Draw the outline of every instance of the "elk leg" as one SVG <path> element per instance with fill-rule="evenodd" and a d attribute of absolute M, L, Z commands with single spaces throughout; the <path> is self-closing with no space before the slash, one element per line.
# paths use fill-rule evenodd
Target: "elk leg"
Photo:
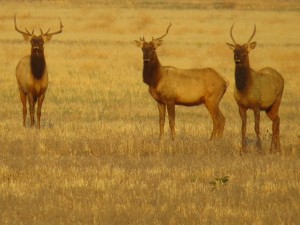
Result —
<path fill-rule="evenodd" d="M 225 125 L 226 120 L 223 114 L 220 110 L 221 109 L 218 109 L 219 121 L 218 131 L 217 136 L 221 138 L 223 135 L 223 133 Z"/>
<path fill-rule="evenodd" d="M 40 130 L 40 125 L 41 111 L 42 106 L 45 96 L 45 94 L 41 94 L 39 98 L 38 99 L 38 104 L 37 113 L 38 127 Z"/>
<path fill-rule="evenodd" d="M 173 141 L 175 138 L 175 105 L 173 104 L 168 104 L 167 106 L 169 121 L 169 125 L 171 130 L 171 134 Z"/>
<path fill-rule="evenodd" d="M 242 148 L 240 154 L 241 152 L 246 150 L 246 132 L 247 116 L 247 109 L 243 108 L 244 107 L 239 107 L 239 113 L 242 120 L 242 125 L 241 129 L 242 135 Z"/>
<path fill-rule="evenodd" d="M 225 122 L 225 118 L 214 101 L 207 101 L 205 105 L 209 112 L 211 116 L 213 123 L 213 130 L 210 139 L 211 140 L 222 135 L 224 128 Z"/>
<path fill-rule="evenodd" d="M 279 153 L 281 152 L 280 145 L 279 133 L 280 127 L 280 119 L 278 115 L 272 122 L 272 139 L 270 151 L 273 152 L 273 151 L 275 152 L 279 152 Z"/>
<path fill-rule="evenodd" d="M 277 152 L 281 153 L 280 144 L 279 134 L 280 132 L 280 119 L 278 115 L 272 122 L 273 122 L 272 125 L 272 136 L 271 149 L 270 147 L 272 153 L 273 152 Z"/>
<path fill-rule="evenodd" d="M 272 121 L 272 140 L 271 145 L 270 152 L 276 151 L 281 152 L 280 145 L 279 132 L 280 134 L 280 119 L 278 115 L 278 112 L 281 100 L 282 95 L 280 95 L 270 109 L 266 112 L 268 116 Z"/>
<path fill-rule="evenodd" d="M 23 107 L 22 111 L 23 113 L 23 126 L 26 127 L 26 118 L 27 114 L 26 99 L 26 94 L 22 91 L 24 90 L 19 90 L 20 92 L 20 96 Z"/>
<path fill-rule="evenodd" d="M 215 101 L 216 106 L 218 115 L 218 127 L 217 136 L 221 138 L 223 135 L 224 128 L 225 126 L 226 120 L 223 114 L 219 108 L 219 104 L 222 98 L 226 91 L 227 86 L 228 85 L 224 86 L 223 92 L 222 90 L 217 98 L 217 101 Z"/>
<path fill-rule="evenodd" d="M 164 133 L 164 129 L 165 117 L 166 109 L 166 105 L 161 103 L 158 103 L 159 117 L 160 132 L 159 139 L 161 140 Z"/>
<path fill-rule="evenodd" d="M 37 98 L 30 93 L 28 96 L 29 106 L 30 115 L 31 121 L 31 127 L 34 127 L 34 118 L 35 106 Z"/>
<path fill-rule="evenodd" d="M 257 147 L 260 151 L 262 150 L 261 145 L 260 131 L 259 127 L 260 119 L 260 110 L 258 109 L 254 109 L 255 125 L 255 130 L 257 137 Z"/>

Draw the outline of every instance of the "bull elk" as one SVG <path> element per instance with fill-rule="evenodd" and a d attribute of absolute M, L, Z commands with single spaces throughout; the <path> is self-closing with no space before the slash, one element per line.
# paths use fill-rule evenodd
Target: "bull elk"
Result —
<path fill-rule="evenodd" d="M 249 52 L 256 47 L 256 42 L 251 42 L 256 32 L 256 27 L 254 24 L 254 30 L 250 38 L 245 44 L 241 45 L 237 44 L 233 37 L 232 31 L 235 24 L 233 24 L 230 31 L 231 38 L 234 44 L 226 43 L 234 51 L 235 71 L 235 86 L 234 97 L 238 105 L 240 114 L 242 121 L 242 126 L 241 130 L 242 134 L 242 146 L 241 153 L 246 150 L 246 141 L 245 137 L 246 133 L 247 113 L 248 108 L 254 110 L 255 124 L 255 130 L 257 138 L 257 146 L 260 151 L 261 149 L 261 142 L 259 125 L 260 121 L 260 111 L 265 111 L 267 115 L 272 121 L 272 139 L 270 151 L 276 151 L 280 152 L 280 142 L 279 135 L 280 119 L 278 115 L 279 107 L 280 105 L 284 87 L 284 79 L 275 69 L 268 67 L 256 71 L 250 68 L 249 61 Z"/>
<path fill-rule="evenodd" d="M 23 126 L 26 127 L 26 114 L 27 116 L 26 98 L 28 98 L 30 115 L 31 121 L 31 127 L 35 126 L 34 125 L 34 118 L 35 108 L 36 102 L 38 102 L 37 115 L 38 128 L 40 128 L 40 124 L 41 112 L 42 105 L 48 85 L 48 76 L 45 58 L 44 53 L 44 43 L 51 40 L 52 36 L 58 34 L 62 32 L 63 25 L 60 20 L 60 28 L 58 31 L 49 33 L 50 29 L 45 33 L 40 29 L 41 33 L 38 37 L 34 34 L 34 30 L 30 33 L 25 27 L 25 31 L 21 31 L 17 26 L 16 19 L 16 14 L 14 18 L 15 30 L 22 34 L 23 38 L 31 43 L 31 55 L 23 57 L 19 62 L 16 68 L 16 76 L 21 100 L 23 107 Z"/>
<path fill-rule="evenodd" d="M 174 141 L 175 135 L 175 105 L 192 106 L 203 104 L 207 107 L 213 122 L 213 130 L 210 139 L 213 139 L 222 136 L 225 124 L 225 118 L 219 108 L 219 103 L 227 88 L 227 82 L 222 77 L 222 76 L 213 69 L 209 68 L 197 69 L 180 69 L 170 66 L 163 66 L 161 65 L 157 55 L 156 50 L 162 43 L 164 38 L 168 33 L 171 23 L 170 23 L 165 34 L 157 38 L 152 38 L 152 41 L 148 42 L 144 38 L 140 38 L 140 40 L 135 40 L 137 47 L 141 48 L 143 53 L 143 80 L 149 87 L 149 91 L 151 95 L 156 101 L 158 105 L 159 115 L 160 134 L 159 136 L 161 141 L 164 132 L 164 128 L 166 109 L 167 109 L 172 138 Z"/>

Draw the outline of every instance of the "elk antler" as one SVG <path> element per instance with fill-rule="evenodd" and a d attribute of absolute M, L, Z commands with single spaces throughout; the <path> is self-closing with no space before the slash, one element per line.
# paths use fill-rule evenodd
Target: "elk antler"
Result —
<path fill-rule="evenodd" d="M 153 39 L 152 37 L 153 41 L 155 41 L 159 40 L 163 38 L 167 35 L 170 28 L 172 24 L 171 25 L 171 21 L 170 23 L 165 34 L 160 37 L 154 39 L 154 37 Z"/>
<path fill-rule="evenodd" d="M 50 36 L 61 33 L 62 31 L 63 26 L 61 20 L 60 21 L 60 30 L 55 32 L 49 33 L 50 29 L 49 28 L 45 34 L 42 33 L 44 32 L 40 29 L 41 30 L 41 34 L 45 36 Z"/>
<path fill-rule="evenodd" d="M 232 31 L 234 26 L 234 22 L 231 27 L 230 34 L 232 40 L 234 44 L 237 44 L 233 37 Z"/>
<path fill-rule="evenodd" d="M 254 30 L 252 35 L 248 41 L 247 44 L 250 43 L 256 32 L 256 25 L 254 23 Z"/>
<path fill-rule="evenodd" d="M 25 28 L 26 32 L 22 31 L 19 29 L 18 29 L 16 21 L 16 13 L 14 17 L 15 30 L 23 35 L 28 36 L 32 37 L 31 36 L 33 35 L 34 31 L 33 29 L 32 34 L 30 34 L 30 32 L 26 29 L 28 28 Z"/>

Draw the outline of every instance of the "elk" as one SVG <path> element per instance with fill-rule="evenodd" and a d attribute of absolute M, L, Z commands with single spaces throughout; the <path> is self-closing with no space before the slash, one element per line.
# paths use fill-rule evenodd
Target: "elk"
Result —
<path fill-rule="evenodd" d="M 164 128 L 166 109 L 167 109 L 169 120 L 169 124 L 171 131 L 171 136 L 174 141 L 175 135 L 175 105 L 194 106 L 204 104 L 209 112 L 213 122 L 213 130 L 210 139 L 220 138 L 222 136 L 225 124 L 225 118 L 219 108 L 219 103 L 227 88 L 227 83 L 218 72 L 211 68 L 195 69 L 180 69 L 170 66 L 163 66 L 159 61 L 156 50 L 163 43 L 163 38 L 167 35 L 172 23 L 170 23 L 165 34 L 157 38 L 152 38 L 152 41 L 147 42 L 144 37 L 139 40 L 135 40 L 137 47 L 141 48 L 143 53 L 143 80 L 149 87 L 149 92 L 156 101 L 158 105 L 160 130 L 159 139 L 161 140 L 164 132 Z"/>
<path fill-rule="evenodd" d="M 38 102 L 37 115 L 38 128 L 40 128 L 41 109 L 45 97 L 45 93 L 47 89 L 48 85 L 48 76 L 45 58 L 44 53 L 44 43 L 51 40 L 52 36 L 58 34 L 62 32 L 63 25 L 60 20 L 60 28 L 58 31 L 49 33 L 50 29 L 45 33 L 40 29 L 41 33 L 38 37 L 34 34 L 34 30 L 30 33 L 25 27 L 25 31 L 21 31 L 17 26 L 16 19 L 16 14 L 14 18 L 15 30 L 22 34 L 23 38 L 31 43 L 31 55 L 25 56 L 20 60 L 16 68 L 16 76 L 21 100 L 23 107 L 23 126 L 26 127 L 26 114 L 27 116 L 26 98 L 28 98 L 30 115 L 31 123 L 31 127 L 34 127 L 34 118 L 35 108 L 36 102 Z"/>
<path fill-rule="evenodd" d="M 246 44 L 238 45 L 233 37 L 232 31 L 235 24 L 233 24 L 230 31 L 231 38 L 234 44 L 226 43 L 234 51 L 235 71 L 235 86 L 234 97 L 239 108 L 239 113 L 242 120 L 242 126 L 241 130 L 242 136 L 242 148 L 240 153 L 246 150 L 246 136 L 247 110 L 250 109 L 254 111 L 255 123 L 255 130 L 257 138 L 257 148 L 262 151 L 259 125 L 260 121 L 260 111 L 265 111 L 267 115 L 272 121 L 272 139 L 270 152 L 276 151 L 280 152 L 280 144 L 279 135 L 280 119 L 278 115 L 279 107 L 280 105 L 284 87 L 284 80 L 281 74 L 272 68 L 268 67 L 255 71 L 250 66 L 248 53 L 256 47 L 256 42 L 251 42 L 256 32 L 256 27 L 254 24 L 254 31 Z"/>

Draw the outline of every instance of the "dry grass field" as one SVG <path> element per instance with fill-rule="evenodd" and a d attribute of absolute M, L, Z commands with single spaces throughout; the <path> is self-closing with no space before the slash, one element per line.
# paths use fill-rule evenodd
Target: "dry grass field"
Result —
<path fill-rule="evenodd" d="M 44 225 L 139 224 L 187 224 L 218 224 L 293 225 L 300 224 L 300 70 L 300 4 L 298 0 L 280 1 L 236 1 L 155 1 L 151 2 L 140 0 L 95 3 L 91 1 L 21 1 L 1 2 L 0 17 L 0 224 Z M 179 68 L 213 67 L 229 81 L 229 87 L 220 106 L 227 120 L 223 140 L 209 142 L 212 123 L 205 107 L 176 107 L 176 140 L 172 142 L 167 122 L 163 143 L 158 142 L 159 129 L 157 105 L 148 92 L 148 88 L 142 81 L 142 51 L 132 42 L 143 36 L 148 40 L 163 34 L 171 20 L 173 24 L 161 47 L 157 51 L 162 65 L 172 65 Z M 240 131 L 241 122 L 233 95 L 234 81 L 234 69 L 233 54 L 225 42 L 231 42 L 229 31 L 233 21 L 235 25 L 234 34 L 237 42 L 245 42 L 253 30 L 253 23 L 258 27 L 254 40 L 259 44 L 250 54 L 250 63 L 255 70 L 269 65 L 279 71 L 285 79 L 285 89 L 280 110 L 282 154 L 269 155 L 271 123 L 265 114 L 261 112 L 261 131 L 265 155 L 261 155 L 256 151 L 253 112 L 248 110 L 247 140 L 250 152 L 240 157 L 239 150 L 241 142 Z M 59 16 L 64 26 L 63 33 L 55 36 L 44 46 L 49 75 L 49 85 L 42 110 L 41 129 L 30 129 L 22 126 L 22 109 L 15 76 L 15 68 L 21 57 L 30 53 L 30 45 L 14 30 L 13 17 L 16 11 L 20 29 L 59 29 Z M 225 176 L 230 177 L 226 185 L 217 185 L 214 190 L 210 182 Z"/>

